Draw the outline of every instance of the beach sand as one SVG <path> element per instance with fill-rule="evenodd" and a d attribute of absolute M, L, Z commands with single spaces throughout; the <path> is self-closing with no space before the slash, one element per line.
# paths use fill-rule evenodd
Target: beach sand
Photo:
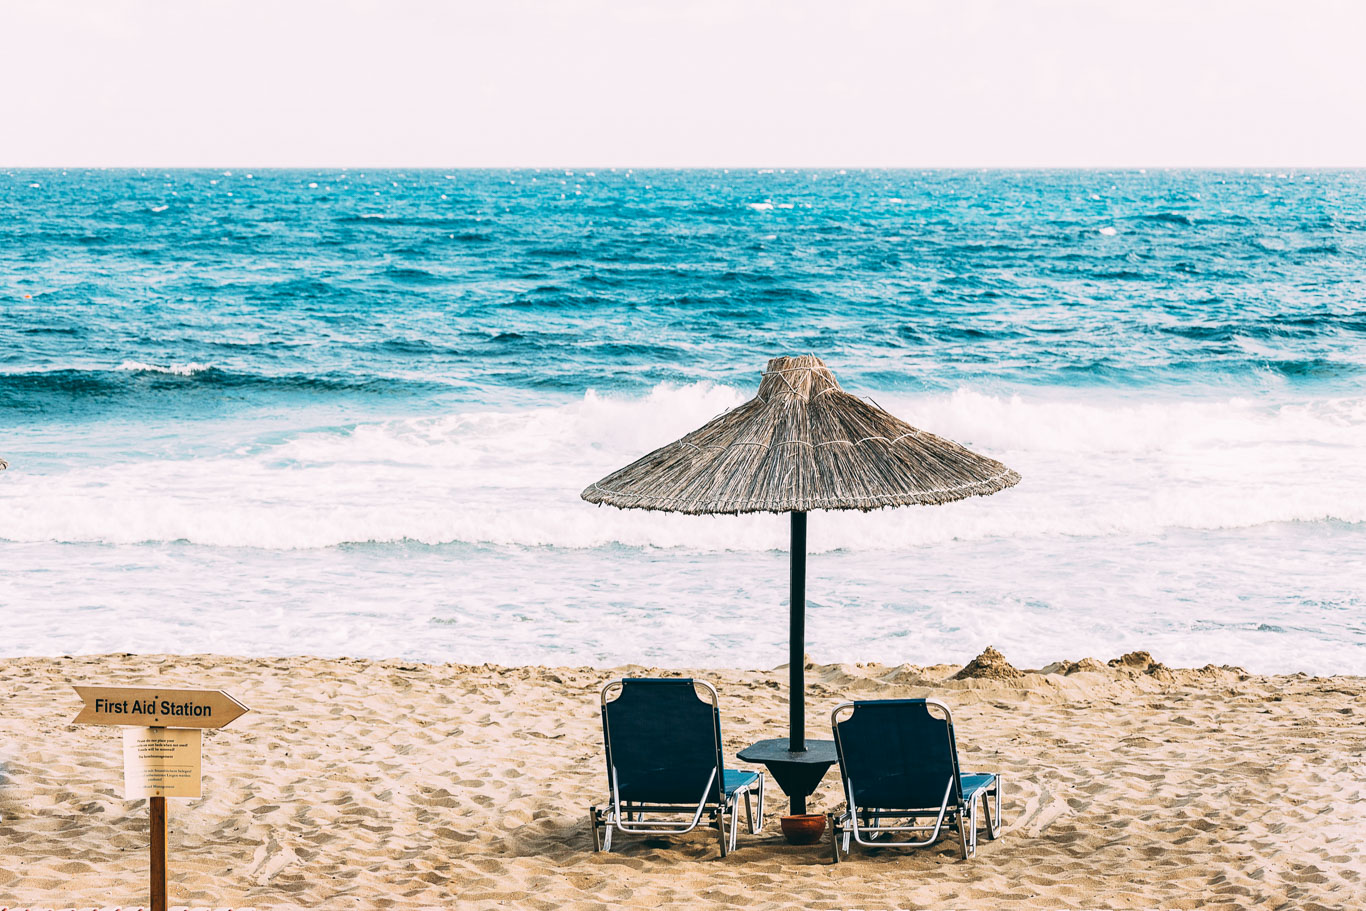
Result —
<path fill-rule="evenodd" d="M 758 837 L 741 832 L 738 851 L 721 861 L 711 830 L 670 838 L 619 837 L 612 853 L 593 854 L 586 809 L 606 794 L 596 692 L 605 679 L 657 669 L 503 668 L 338 659 L 120 655 L 0 659 L 0 906 L 85 907 L 146 904 L 147 808 L 123 799 L 119 729 L 69 724 L 80 706 L 71 683 L 152 684 L 223 688 L 253 712 L 204 738 L 204 799 L 170 801 L 171 900 L 173 905 L 356 908 L 486 907 L 591 909 L 609 907 L 770 908 L 1241 908 L 1352 909 L 1366 905 L 1366 678 L 1247 675 L 1235 669 L 1170 670 L 1138 658 L 1118 667 L 1089 663 L 1044 673 L 951 680 L 958 667 L 813 666 L 808 671 L 809 736 L 829 738 L 828 710 L 845 698 L 935 695 L 954 707 L 965 770 L 999 771 L 1007 778 L 1005 835 L 982 842 L 975 860 L 960 862 L 956 837 L 915 852 L 863 851 L 832 865 L 828 840 L 809 848 L 785 845 L 776 822 L 786 803 L 772 782 L 767 825 Z M 719 686 L 727 753 L 784 732 L 786 670 L 695 672 Z M 818 810 L 839 805 L 834 772 L 813 799 Z"/>

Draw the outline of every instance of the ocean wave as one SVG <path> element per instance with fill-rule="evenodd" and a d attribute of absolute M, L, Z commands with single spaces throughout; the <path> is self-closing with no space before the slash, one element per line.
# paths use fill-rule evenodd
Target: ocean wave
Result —
<path fill-rule="evenodd" d="M 338 225 L 377 227 L 381 228 L 404 227 L 435 228 L 449 230 L 468 227 L 480 223 L 480 218 L 470 216 L 438 217 L 428 217 L 382 213 L 364 213 L 338 216 L 331 220 Z"/>
<path fill-rule="evenodd" d="M 201 362 L 154 364 L 126 359 L 116 367 L 90 369 L 66 368 L 32 371 L 0 371 L 0 408 L 22 413 L 47 414 L 57 406 L 66 410 L 101 409 L 122 401 L 141 408 L 144 397 L 213 395 L 228 389 L 269 397 L 305 393 L 354 394 L 362 395 L 385 394 L 415 395 L 449 390 L 451 385 L 426 376 L 384 375 L 331 371 L 309 374 L 270 374 L 232 371 Z"/>
<path fill-rule="evenodd" d="M 356 542 L 460 543 L 525 547 L 679 547 L 702 551 L 764 551 L 786 547 L 786 523 L 779 516 L 695 517 L 589 507 L 577 495 L 589 483 L 745 400 L 746 394 L 729 386 L 699 383 L 683 386 L 660 384 L 644 397 L 603 396 L 592 392 L 569 404 L 396 420 L 301 433 L 208 458 L 149 460 L 41 474 L 10 472 L 0 492 L 0 535 L 11 541 L 165 542 L 282 549 L 321 548 Z M 816 553 L 847 549 L 891 551 L 951 541 L 1069 536 L 1159 536 L 1172 529 L 1250 528 L 1285 522 L 1366 524 L 1366 398 L 1290 401 L 1275 405 L 1248 399 L 1108 400 L 1004 397 L 964 388 L 951 394 L 878 398 L 882 405 L 911 422 L 1006 462 L 1024 475 L 1021 485 L 1001 494 L 942 507 L 890 510 L 869 514 L 822 513 L 811 521 L 811 548 Z"/>
<path fill-rule="evenodd" d="M 214 368 L 210 365 L 196 362 L 191 362 L 183 364 L 156 365 L 130 360 L 125 360 L 115 369 L 121 371 L 168 374 L 178 376 L 191 376 Z"/>
<path fill-rule="evenodd" d="M 1132 216 L 1132 220 L 1140 222 L 1179 225 L 1185 227 L 1197 225 L 1197 218 L 1185 213 L 1170 211 L 1160 211 L 1162 212 L 1149 213 Z"/>
<path fill-rule="evenodd" d="M 382 270 L 381 274 L 384 278 L 400 283 L 416 285 L 426 285 L 444 283 L 445 279 L 425 269 L 408 266 L 390 266 Z"/>

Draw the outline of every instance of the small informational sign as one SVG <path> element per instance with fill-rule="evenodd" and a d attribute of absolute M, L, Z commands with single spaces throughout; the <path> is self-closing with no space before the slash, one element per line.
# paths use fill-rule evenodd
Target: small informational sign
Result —
<path fill-rule="evenodd" d="M 125 727 L 123 731 L 125 783 L 125 800 L 133 800 L 152 797 L 197 798 L 201 796 L 201 729 Z"/>
<path fill-rule="evenodd" d="M 147 687 L 118 687 L 74 685 L 83 702 L 83 707 L 72 723 L 78 724 L 127 725 L 138 727 L 221 728 L 247 712 L 246 707 L 221 690 L 176 689 Z"/>

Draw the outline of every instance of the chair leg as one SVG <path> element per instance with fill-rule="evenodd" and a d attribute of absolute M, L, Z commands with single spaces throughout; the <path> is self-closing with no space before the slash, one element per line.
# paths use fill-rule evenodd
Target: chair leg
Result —
<path fill-rule="evenodd" d="M 738 800 L 732 803 L 730 816 L 729 837 L 729 850 L 734 851 L 737 846 L 739 827 L 739 809 Z"/>
<path fill-rule="evenodd" d="M 980 801 L 974 801 L 971 813 L 970 821 L 971 825 L 970 840 L 972 849 L 974 856 L 977 848 L 980 824 L 978 806 L 979 805 L 985 808 L 986 796 L 984 792 L 981 796 Z"/>
<path fill-rule="evenodd" d="M 971 859 L 973 853 L 969 838 L 969 819 L 970 811 L 965 808 L 960 807 L 957 813 L 957 818 L 962 855 L 963 860 Z"/>
<path fill-rule="evenodd" d="M 830 829 L 832 854 L 833 862 L 837 864 L 841 861 L 839 824 L 836 814 L 830 813 L 828 816 L 828 824 Z"/>
<path fill-rule="evenodd" d="M 744 792 L 746 813 L 746 817 L 750 834 L 758 835 L 763 827 L 764 799 L 764 779 L 761 772 L 757 782 L 757 796 L 752 788 L 747 788 Z"/>
<path fill-rule="evenodd" d="M 862 825 L 866 830 L 874 825 L 876 818 L 873 814 L 872 810 L 877 808 L 870 808 L 865 810 L 861 813 Z M 884 837 L 884 833 L 869 832 L 864 836 L 871 841 L 876 841 Z M 910 822 L 918 822 L 913 817 Z"/>
<path fill-rule="evenodd" d="M 593 839 L 593 848 L 594 852 L 599 852 L 603 850 L 602 841 L 602 836 L 599 828 L 598 811 L 596 806 L 590 806 L 589 812 L 590 820 L 590 827 Z"/>
<path fill-rule="evenodd" d="M 1002 805 L 1003 780 L 997 775 L 994 788 L 990 791 L 984 799 L 984 807 L 987 825 L 987 837 L 993 840 L 999 837 L 1003 828 Z"/>
<path fill-rule="evenodd" d="M 723 859 L 728 853 L 728 839 L 725 816 L 725 808 L 724 803 L 717 809 L 716 824 L 719 833 L 720 845 L 720 855 Z"/>

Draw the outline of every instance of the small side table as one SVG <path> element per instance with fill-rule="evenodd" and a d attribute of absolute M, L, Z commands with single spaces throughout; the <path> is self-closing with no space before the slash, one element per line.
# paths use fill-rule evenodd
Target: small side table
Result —
<path fill-rule="evenodd" d="M 791 814 L 798 815 L 806 813 L 806 799 L 815 789 L 830 767 L 838 761 L 834 740 L 807 740 L 805 751 L 791 751 L 789 738 L 760 741 L 740 751 L 737 756 L 741 761 L 764 764 L 776 782 L 791 801 Z"/>

